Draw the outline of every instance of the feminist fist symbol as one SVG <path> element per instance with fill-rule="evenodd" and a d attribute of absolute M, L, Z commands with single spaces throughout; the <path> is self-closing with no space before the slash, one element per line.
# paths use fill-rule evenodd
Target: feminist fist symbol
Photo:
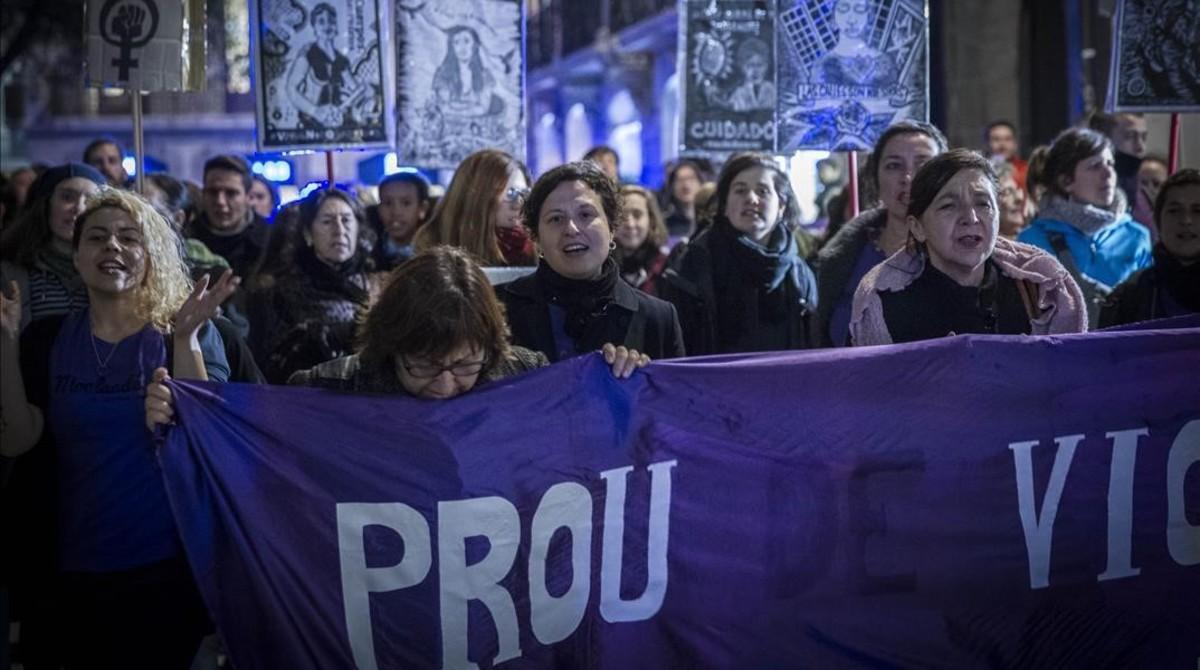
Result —
<path fill-rule="evenodd" d="M 134 5 L 135 0 L 110 0 L 101 8 L 100 21 L 101 37 L 108 43 L 121 49 L 119 57 L 112 60 L 111 64 L 119 68 L 118 80 L 128 82 L 130 69 L 138 66 L 140 62 L 132 57 L 132 50 L 146 45 L 157 32 L 159 19 L 157 6 L 155 0 L 139 0 L 145 8 Z M 109 22 L 109 15 L 115 7 L 117 9 L 116 16 Z M 148 17 L 150 26 L 145 25 Z"/>

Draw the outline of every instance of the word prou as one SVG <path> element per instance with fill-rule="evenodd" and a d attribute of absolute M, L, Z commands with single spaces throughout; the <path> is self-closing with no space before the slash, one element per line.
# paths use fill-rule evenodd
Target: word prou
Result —
<path fill-rule="evenodd" d="M 522 531 L 517 508 L 507 499 L 494 496 L 437 503 L 437 549 L 442 650 L 442 667 L 478 667 L 468 659 L 468 603 L 476 599 L 487 608 L 497 630 L 498 648 L 494 664 L 520 657 L 519 624 L 513 596 L 501 583 L 515 566 Z M 429 521 L 413 507 L 400 502 L 336 504 L 342 589 L 347 632 L 355 663 L 361 670 L 375 670 L 378 666 L 374 646 L 369 594 L 411 588 L 427 579 L 433 560 Z M 578 628 L 586 613 L 591 588 L 593 500 L 587 487 L 573 481 L 552 485 L 542 496 L 531 521 L 528 572 L 530 619 L 526 624 L 540 643 L 549 645 L 567 638 Z M 662 606 L 668 582 L 667 563 L 672 470 L 678 463 L 674 460 L 648 465 L 651 480 L 647 534 L 647 585 L 639 597 L 624 600 L 620 593 L 624 540 L 626 484 L 632 465 L 598 473 L 605 483 L 604 516 L 600 565 L 600 616 L 609 623 L 640 621 L 653 617 Z M 560 528 L 571 534 L 571 584 L 561 596 L 550 595 L 546 578 L 550 542 Z M 388 527 L 403 539 L 405 553 L 398 564 L 369 568 L 363 532 L 372 525 Z M 467 564 L 466 540 L 485 536 L 489 547 L 484 558 Z"/>

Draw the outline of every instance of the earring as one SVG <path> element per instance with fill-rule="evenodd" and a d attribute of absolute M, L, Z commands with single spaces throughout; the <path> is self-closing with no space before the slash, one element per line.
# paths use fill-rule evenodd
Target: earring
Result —
<path fill-rule="evenodd" d="M 610 252 L 611 251 L 615 250 L 617 246 L 615 242 L 616 241 L 610 241 L 609 248 Z"/>

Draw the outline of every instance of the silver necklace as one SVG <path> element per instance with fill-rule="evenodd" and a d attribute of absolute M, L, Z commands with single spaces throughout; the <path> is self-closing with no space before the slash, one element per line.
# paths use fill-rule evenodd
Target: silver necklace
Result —
<path fill-rule="evenodd" d="M 99 369 L 102 373 L 107 370 L 108 365 L 120 344 L 120 341 L 113 345 L 111 350 L 105 358 L 101 359 L 96 342 L 97 339 L 93 332 L 91 335 L 91 340 L 96 361 Z"/>

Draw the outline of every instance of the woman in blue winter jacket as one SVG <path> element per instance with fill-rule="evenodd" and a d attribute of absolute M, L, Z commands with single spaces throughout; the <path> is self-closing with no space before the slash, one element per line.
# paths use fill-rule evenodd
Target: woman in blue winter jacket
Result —
<path fill-rule="evenodd" d="M 1090 328 L 1096 325 L 1101 304 L 1111 290 L 1135 272 L 1152 264 L 1151 237 L 1145 227 L 1133 221 L 1127 213 L 1127 203 L 1117 184 L 1112 145 L 1107 138 L 1090 129 L 1071 128 L 1057 137 L 1048 154 L 1042 180 L 1047 192 L 1040 203 L 1037 217 L 1018 237 L 1019 241 L 1040 247 L 1057 256 L 1079 284 L 1087 301 Z"/>

